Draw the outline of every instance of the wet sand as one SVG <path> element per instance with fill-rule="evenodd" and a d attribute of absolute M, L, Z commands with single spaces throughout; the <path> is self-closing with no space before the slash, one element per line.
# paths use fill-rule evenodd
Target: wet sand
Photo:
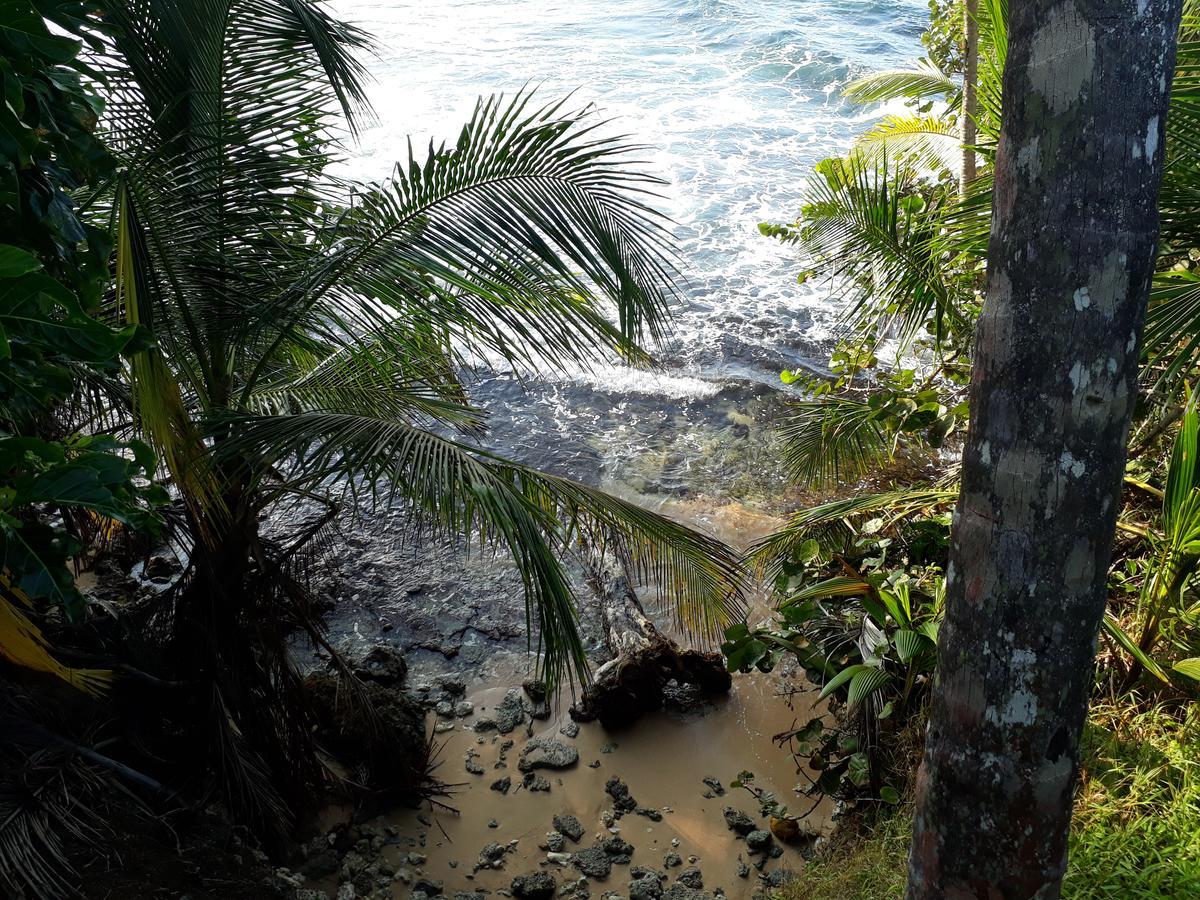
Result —
<path fill-rule="evenodd" d="M 549 792 L 532 792 L 522 787 L 517 762 L 528 733 L 524 724 L 508 735 L 476 734 L 468 726 L 502 700 L 506 687 L 489 688 L 470 695 L 477 711 L 445 734 L 438 775 L 448 783 L 462 782 L 448 802 L 462 812 L 456 815 L 442 810 L 400 811 L 374 820 L 373 825 L 397 827 L 403 846 L 385 850 L 383 858 L 394 866 L 444 883 L 444 893 L 507 890 L 515 876 L 545 869 L 563 885 L 581 875 L 573 866 L 561 867 L 539 849 L 557 813 L 576 815 L 586 832 L 578 844 L 567 840 L 566 852 L 591 846 L 615 832 L 635 847 L 631 864 L 666 870 L 669 882 L 692 865 L 702 869 L 706 893 L 721 888 L 728 898 L 750 898 L 761 885 L 757 868 L 745 878 L 737 877 L 738 856 L 752 866 L 757 859 L 726 825 L 722 812 L 728 805 L 744 811 L 767 830 L 755 800 L 747 791 L 728 786 L 741 769 L 754 772 L 756 785 L 771 791 L 796 814 L 808 810 L 813 801 L 792 791 L 803 780 L 789 754 L 771 741 L 772 736 L 812 717 L 813 691 L 788 698 L 777 694 L 782 680 L 775 676 L 737 676 L 732 694 L 711 705 L 703 715 L 665 712 L 646 718 L 625 732 L 610 733 L 597 723 L 583 724 L 575 740 L 558 733 L 567 722 L 565 697 L 560 712 L 549 720 L 534 723 L 533 736 L 549 736 L 577 747 L 580 757 L 575 767 L 560 771 L 538 770 L 552 784 Z M 657 809 L 664 815 L 660 823 L 630 812 L 616 822 L 612 833 L 601 821 L 602 812 L 613 808 L 604 783 L 614 774 L 627 784 L 639 806 Z M 515 850 L 505 855 L 503 869 L 473 872 L 481 848 L 490 843 L 506 844 L 516 840 Z M 590 879 L 593 898 L 610 891 L 627 896 L 630 866 L 616 865 L 607 879 Z M 783 857 L 769 860 L 764 871 L 801 868 L 804 860 L 796 848 L 781 845 Z M 815 829 L 826 829 L 833 804 L 825 800 L 806 820 Z M 467 774 L 463 762 L 469 748 L 475 750 L 484 775 Z M 726 794 L 705 799 L 705 775 L 718 778 Z M 508 796 L 490 789 L 492 782 L 506 775 L 514 781 Z M 664 869 L 663 854 L 673 849 L 683 858 L 682 866 Z M 421 866 L 411 866 L 404 860 L 411 848 L 428 858 Z M 515 742 L 499 768 L 501 744 L 510 738 Z M 392 896 L 407 897 L 410 889 L 397 880 Z"/>

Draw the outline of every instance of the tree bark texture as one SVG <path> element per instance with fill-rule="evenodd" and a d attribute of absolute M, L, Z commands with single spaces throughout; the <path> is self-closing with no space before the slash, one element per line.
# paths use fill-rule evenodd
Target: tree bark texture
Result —
<path fill-rule="evenodd" d="M 963 458 L 961 494 L 954 521 L 940 664 L 918 788 L 908 898 L 1055 898 L 1060 893 L 1082 727 L 1085 719 L 1133 405 L 1140 336 L 1156 250 L 1164 131 L 1182 0 L 1069 0 L 1010 3 L 1009 50 L 1003 88 L 1004 118 L 997 159 L 986 303 L 977 329 L 969 432 Z"/>

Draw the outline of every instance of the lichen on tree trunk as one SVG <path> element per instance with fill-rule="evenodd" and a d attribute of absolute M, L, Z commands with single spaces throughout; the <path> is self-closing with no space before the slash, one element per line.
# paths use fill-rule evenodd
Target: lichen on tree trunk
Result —
<path fill-rule="evenodd" d="M 1139 342 L 1156 249 L 1164 131 L 1181 0 L 1064 1 L 1011 3 L 1002 135 L 997 155 L 986 303 L 977 330 L 969 434 L 964 451 L 961 494 L 953 527 L 946 621 L 941 632 L 939 669 L 918 792 L 908 894 L 909 898 L 1057 898 L 1066 863 L 1067 834 L 1097 633 L 1105 605 L 1107 576 L 1130 418 L 1135 398 Z"/>

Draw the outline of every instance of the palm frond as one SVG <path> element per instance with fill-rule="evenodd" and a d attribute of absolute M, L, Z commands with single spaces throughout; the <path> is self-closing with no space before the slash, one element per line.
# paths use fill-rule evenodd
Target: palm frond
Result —
<path fill-rule="evenodd" d="M 890 442 L 879 424 L 875 409 L 865 402 L 846 397 L 830 396 L 818 400 L 797 402 L 790 407 L 780 427 L 780 434 L 784 442 L 784 462 L 792 477 L 804 484 L 823 485 L 857 478 L 890 454 Z"/>
<path fill-rule="evenodd" d="M 851 81 L 843 90 L 845 96 L 860 103 L 868 103 L 901 99 L 922 99 L 937 98 L 944 99 L 951 105 L 956 105 L 961 86 L 951 77 L 942 72 L 928 60 L 921 60 L 913 69 L 895 69 L 874 73 Z"/>
<path fill-rule="evenodd" d="M 947 172 L 956 173 L 961 161 L 962 149 L 961 132 L 957 124 L 942 117 L 917 114 L 887 115 L 856 140 L 856 147 L 861 153 L 878 149 L 885 151 L 892 157 L 938 173 Z"/>
<path fill-rule="evenodd" d="M 683 628 L 710 638 L 744 614 L 740 566 L 726 546 L 657 514 L 567 479 L 551 476 L 399 422 L 344 414 L 305 414 L 263 417 L 239 416 L 221 424 L 231 436 L 222 449 L 233 457 L 268 461 L 285 470 L 290 485 L 322 485 L 337 482 L 354 494 L 357 485 L 368 485 L 361 499 L 385 505 L 404 499 L 432 525 L 457 534 L 477 535 L 482 542 L 504 546 L 512 553 L 525 580 L 528 619 L 538 634 L 551 680 L 569 676 L 586 677 L 586 662 L 576 629 L 575 598 L 558 558 L 581 540 L 597 550 L 612 548 L 641 576 L 653 582 Z"/>
<path fill-rule="evenodd" d="M 859 496 L 833 501 L 803 510 L 791 517 L 783 528 L 756 543 L 747 555 L 747 562 L 752 570 L 765 577 L 776 578 L 784 564 L 796 558 L 805 542 L 815 540 L 825 546 L 831 535 L 847 534 L 847 522 L 868 515 L 884 518 L 883 528 L 910 516 L 948 507 L 957 501 L 959 489 L 955 486 L 922 486 Z"/>

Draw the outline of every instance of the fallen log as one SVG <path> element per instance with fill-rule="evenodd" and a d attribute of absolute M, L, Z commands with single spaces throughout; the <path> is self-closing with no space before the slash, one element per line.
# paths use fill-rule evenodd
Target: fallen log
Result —
<path fill-rule="evenodd" d="M 733 682 L 720 654 L 682 648 L 658 629 L 647 615 L 629 580 L 626 568 L 611 550 L 603 553 L 585 550 L 582 555 L 589 582 L 598 597 L 606 644 L 613 658 L 598 668 L 592 682 L 583 689 L 580 701 L 571 708 L 570 715 L 577 721 L 599 720 L 607 729 L 629 726 L 646 713 L 660 710 L 664 704 L 667 686 L 673 681 L 681 685 L 693 685 L 705 698 L 728 692 Z"/>

